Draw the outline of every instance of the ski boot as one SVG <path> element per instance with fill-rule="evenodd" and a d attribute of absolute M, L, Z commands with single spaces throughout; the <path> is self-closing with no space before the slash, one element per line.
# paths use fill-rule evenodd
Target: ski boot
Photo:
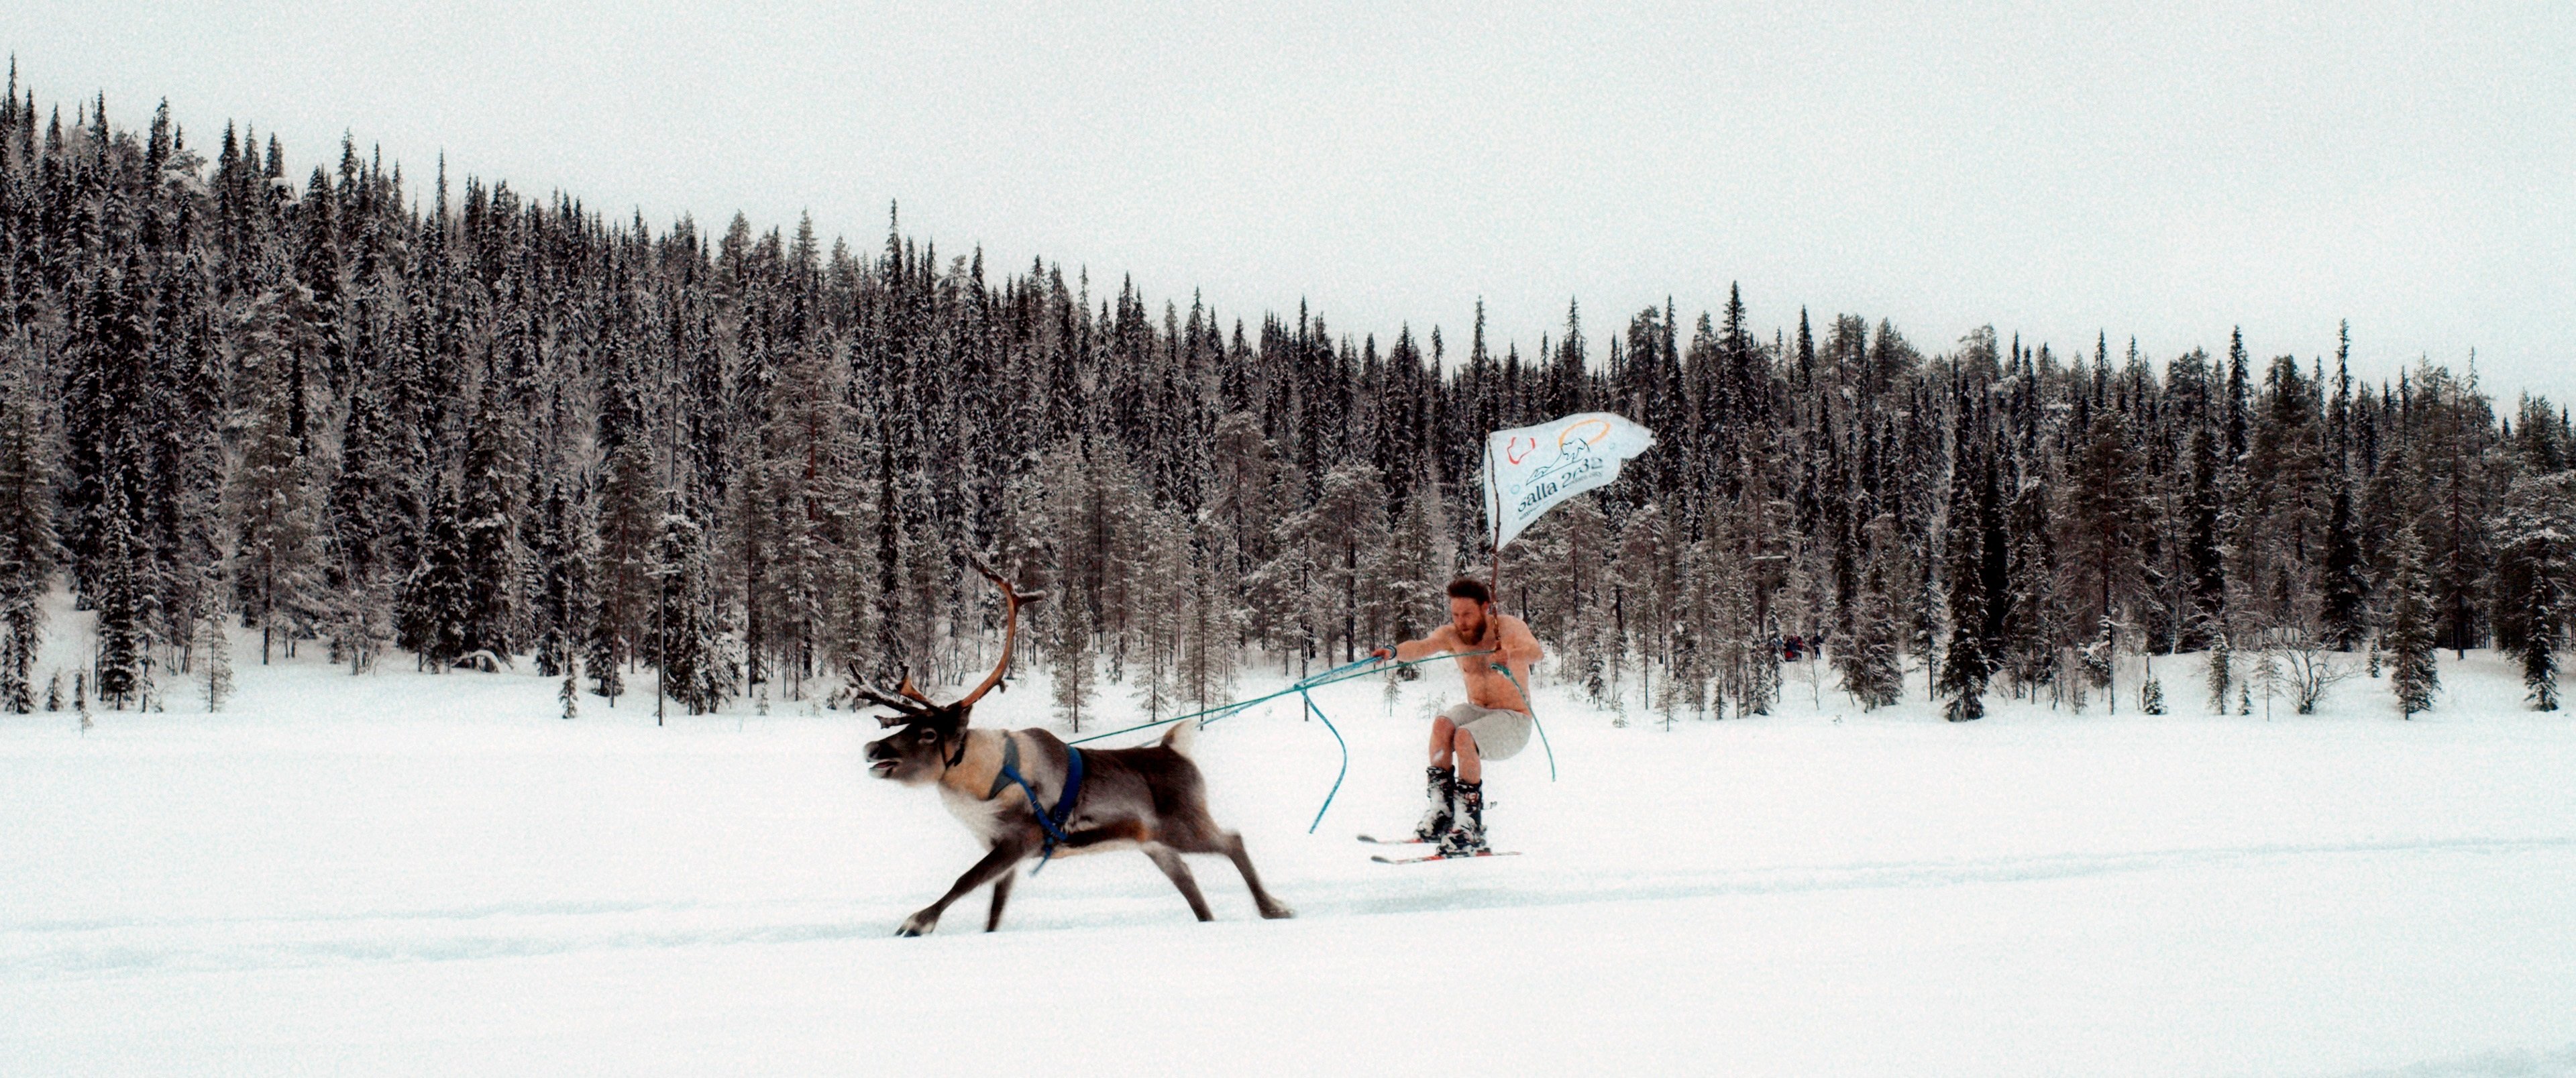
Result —
<path fill-rule="evenodd" d="M 1453 808 L 1456 785 L 1454 767 L 1430 766 L 1426 770 L 1428 806 L 1414 833 L 1416 840 L 1428 843 L 1441 841 L 1451 828 L 1455 816 Z"/>
<path fill-rule="evenodd" d="M 1458 782 L 1455 787 L 1456 814 L 1453 824 L 1441 839 L 1439 851 L 1443 857 L 1475 856 L 1490 853 L 1482 818 L 1483 800 L 1481 783 Z"/>

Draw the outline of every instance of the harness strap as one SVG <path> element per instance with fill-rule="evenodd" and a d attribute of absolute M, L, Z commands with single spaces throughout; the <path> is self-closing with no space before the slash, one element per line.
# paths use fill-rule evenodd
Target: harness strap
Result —
<path fill-rule="evenodd" d="M 1005 742 L 1003 761 L 984 799 L 989 801 L 1014 781 L 1020 781 L 1017 769 L 1019 754 L 1015 738 L 1006 731 L 1003 735 Z"/>
<path fill-rule="evenodd" d="M 1057 845 L 1070 838 L 1064 827 L 1069 821 L 1084 778 L 1085 766 L 1081 750 L 1068 747 L 1069 755 L 1066 778 L 1055 807 L 1050 811 L 1040 803 L 1033 785 L 1018 770 L 1019 754 L 1015 738 L 1006 732 L 1004 759 L 985 800 L 998 796 L 1007 785 L 1018 784 L 1045 833 L 1039 866 L 1031 871 L 1033 875 L 1044 867 Z"/>

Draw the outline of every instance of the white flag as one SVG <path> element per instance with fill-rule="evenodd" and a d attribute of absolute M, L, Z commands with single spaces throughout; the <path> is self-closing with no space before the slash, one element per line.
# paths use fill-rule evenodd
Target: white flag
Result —
<path fill-rule="evenodd" d="M 1495 527 L 1497 551 L 1566 497 L 1605 485 L 1617 477 L 1623 462 L 1637 456 L 1655 444 L 1652 432 L 1616 414 L 1590 411 L 1539 425 L 1494 432 L 1488 436 L 1486 477 L 1489 520 Z"/>

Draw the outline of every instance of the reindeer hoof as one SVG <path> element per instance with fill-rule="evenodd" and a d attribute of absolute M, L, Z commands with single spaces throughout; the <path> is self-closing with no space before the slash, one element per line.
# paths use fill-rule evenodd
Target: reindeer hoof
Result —
<path fill-rule="evenodd" d="M 1260 906 L 1261 916 L 1266 919 L 1293 919 L 1296 915 L 1292 908 L 1280 903 L 1271 903 Z"/>
<path fill-rule="evenodd" d="M 904 922 L 897 932 L 897 937 L 917 937 L 925 935 L 936 929 L 936 917 L 926 917 L 920 914 L 915 914 Z"/>

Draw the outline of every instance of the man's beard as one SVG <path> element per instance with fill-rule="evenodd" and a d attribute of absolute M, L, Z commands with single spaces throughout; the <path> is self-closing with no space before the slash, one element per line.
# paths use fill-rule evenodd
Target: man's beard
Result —
<path fill-rule="evenodd" d="M 1491 623 L 1491 618 L 1487 617 L 1478 619 L 1475 630 L 1471 633 L 1461 626 L 1459 630 L 1462 640 L 1466 643 L 1472 645 L 1481 644 L 1486 631 Z"/>

